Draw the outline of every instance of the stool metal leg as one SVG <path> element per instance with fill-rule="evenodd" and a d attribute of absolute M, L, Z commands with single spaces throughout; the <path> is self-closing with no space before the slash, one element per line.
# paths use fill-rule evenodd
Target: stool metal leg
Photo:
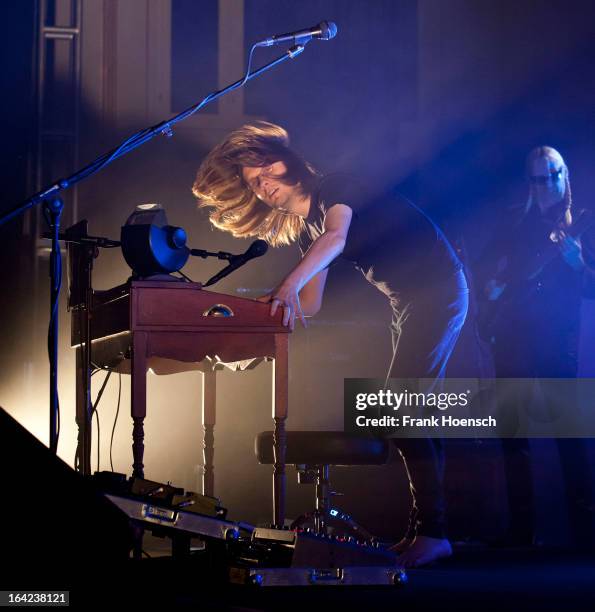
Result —
<path fill-rule="evenodd" d="M 330 495 L 329 472 L 329 465 L 317 466 L 316 495 L 316 510 L 314 516 L 315 532 L 319 534 L 325 533 L 326 527 L 326 521 L 330 508 Z"/>
<path fill-rule="evenodd" d="M 337 508 L 332 506 L 332 496 L 341 494 L 332 491 L 329 479 L 329 465 L 311 465 L 301 464 L 296 466 L 298 470 L 298 481 L 302 484 L 315 484 L 316 494 L 316 505 L 314 511 L 302 515 L 293 522 L 291 529 L 304 528 L 308 523 L 312 524 L 314 533 L 322 535 L 330 533 L 344 537 L 349 537 L 361 541 L 374 541 L 374 537 L 370 532 L 356 522 L 351 516 Z"/>

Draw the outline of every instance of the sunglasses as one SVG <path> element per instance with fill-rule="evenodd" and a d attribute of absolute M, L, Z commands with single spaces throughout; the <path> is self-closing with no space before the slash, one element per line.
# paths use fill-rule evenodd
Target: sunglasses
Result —
<path fill-rule="evenodd" d="M 533 184 L 545 184 L 549 181 L 556 182 L 561 176 L 563 169 L 561 168 L 552 172 L 548 175 L 529 176 L 529 181 Z"/>

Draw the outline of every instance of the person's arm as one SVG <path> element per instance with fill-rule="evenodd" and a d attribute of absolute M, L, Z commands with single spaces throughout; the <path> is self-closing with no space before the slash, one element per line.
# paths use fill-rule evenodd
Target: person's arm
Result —
<path fill-rule="evenodd" d="M 299 298 L 302 311 L 305 317 L 311 317 L 317 314 L 321 309 L 324 290 L 328 273 L 328 267 L 315 275 L 302 289 L 299 293 Z"/>
<path fill-rule="evenodd" d="M 575 238 L 567 234 L 563 231 L 559 231 L 557 234 L 557 238 L 556 243 L 566 264 L 570 266 L 575 272 L 583 272 L 587 268 L 583 255 L 582 242 L 580 238 Z"/>
<path fill-rule="evenodd" d="M 315 314 L 320 308 L 326 277 L 326 267 L 344 250 L 353 212 L 349 206 L 337 203 L 329 208 L 325 217 L 324 231 L 313 243 L 308 251 L 300 262 L 270 294 L 258 299 L 271 302 L 271 316 L 275 314 L 279 305 L 284 308 L 283 324 L 294 328 L 296 314 L 305 326 L 305 315 Z M 303 308 L 300 298 L 304 299 Z"/>
<path fill-rule="evenodd" d="M 574 238 L 560 231 L 560 239 L 558 243 L 563 259 L 574 271 L 582 273 L 582 296 L 588 299 L 595 299 L 595 257 L 591 241 L 583 240 L 580 238 Z"/>

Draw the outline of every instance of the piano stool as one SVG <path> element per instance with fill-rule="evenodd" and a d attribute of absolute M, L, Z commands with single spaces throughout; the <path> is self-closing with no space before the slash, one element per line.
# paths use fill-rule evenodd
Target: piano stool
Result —
<path fill-rule="evenodd" d="M 390 453 L 390 446 L 387 440 L 360 437 L 340 431 L 287 431 L 286 436 L 286 464 L 295 464 L 299 484 L 315 484 L 315 509 L 297 518 L 291 525 L 291 529 L 304 528 L 311 523 L 314 533 L 352 537 L 358 540 L 371 540 L 375 538 L 370 533 L 354 521 L 351 516 L 332 506 L 331 498 L 339 493 L 332 491 L 329 476 L 329 466 L 382 465 L 387 464 Z M 255 454 L 260 464 L 274 464 L 273 431 L 265 431 L 258 434 L 255 439 Z"/>

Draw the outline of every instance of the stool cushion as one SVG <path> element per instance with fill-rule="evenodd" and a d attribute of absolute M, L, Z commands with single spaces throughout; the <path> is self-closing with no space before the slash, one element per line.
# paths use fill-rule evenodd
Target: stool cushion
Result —
<path fill-rule="evenodd" d="M 331 431 L 286 431 L 287 440 L 286 463 L 291 464 L 324 465 L 382 465 L 388 461 L 389 453 L 389 443 L 385 440 L 365 438 L 343 432 Z M 273 451 L 273 431 L 265 431 L 257 435 L 255 439 L 255 453 L 260 464 L 274 464 Z"/>

